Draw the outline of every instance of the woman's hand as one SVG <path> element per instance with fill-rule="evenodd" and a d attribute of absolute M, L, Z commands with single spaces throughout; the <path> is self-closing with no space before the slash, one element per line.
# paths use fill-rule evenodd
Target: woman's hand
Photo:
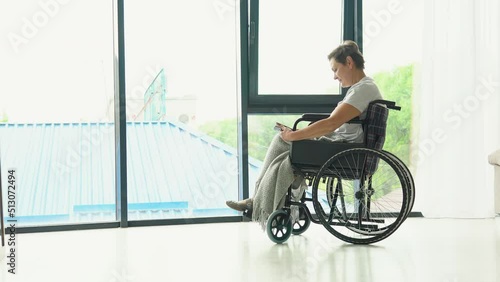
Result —
<path fill-rule="evenodd" d="M 281 138 L 285 141 L 293 141 L 296 139 L 293 139 L 293 132 L 290 128 L 283 126 L 281 132 Z"/>

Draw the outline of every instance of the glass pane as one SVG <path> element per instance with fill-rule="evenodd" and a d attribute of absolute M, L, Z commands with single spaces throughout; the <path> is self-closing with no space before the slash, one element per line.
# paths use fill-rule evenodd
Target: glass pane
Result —
<path fill-rule="evenodd" d="M 184 1 L 180 0 L 130 0 L 125 5 L 127 86 L 127 111 L 129 220 L 182 218 L 233 215 L 237 214 L 226 207 L 225 200 L 236 199 L 238 194 L 237 113 L 239 54 L 239 24 L 236 18 L 239 10 L 229 1 L 212 2 L 203 0 Z"/>
<path fill-rule="evenodd" d="M 258 90 L 259 94 L 340 94 L 340 88 L 338 82 L 333 80 L 333 74 L 327 58 L 328 54 L 341 42 L 342 26 L 342 0 L 318 0 L 313 2 L 302 0 L 274 0 L 272 1 L 259 1 L 259 35 Z"/>
<path fill-rule="evenodd" d="M 249 168 L 249 195 L 252 196 L 255 190 L 255 184 L 261 171 L 263 162 L 270 144 L 272 140 L 277 133 L 274 129 L 275 123 L 277 122 L 293 128 L 294 123 L 301 115 L 274 115 L 250 115 L 248 120 Z M 299 126 L 300 129 L 308 124 L 303 122 Z"/>
<path fill-rule="evenodd" d="M 412 142 L 412 133 L 416 131 L 412 129 L 413 101 L 418 101 L 412 96 L 415 91 L 414 85 L 419 85 L 418 77 L 414 76 L 415 70 L 420 66 L 422 49 L 423 7 L 422 1 L 405 0 L 401 1 L 385 0 L 372 0 L 363 2 L 363 50 L 366 62 L 366 74 L 374 78 L 382 94 L 385 99 L 395 101 L 402 107 L 401 111 L 390 111 L 387 134 L 384 149 L 392 152 L 401 159 L 413 170 L 413 166 L 410 160 Z"/>
<path fill-rule="evenodd" d="M 114 141 L 113 106 L 114 102 L 113 63 L 113 16 L 112 1 L 93 0 L 79 1 L 3 1 L 0 5 L 0 32 L 9 39 L 0 41 L 0 151 L 4 187 L 8 170 L 16 169 L 16 215 L 19 226 L 25 226 L 106 221 L 115 221 Z M 8 192 L 4 189 L 4 200 Z"/>

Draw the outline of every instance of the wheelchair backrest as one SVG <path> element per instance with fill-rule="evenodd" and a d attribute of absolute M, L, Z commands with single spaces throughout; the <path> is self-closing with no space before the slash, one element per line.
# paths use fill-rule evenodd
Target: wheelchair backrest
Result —
<path fill-rule="evenodd" d="M 385 141 L 387 123 L 388 115 L 388 109 L 385 105 L 374 102 L 371 102 L 367 110 L 366 118 L 364 119 L 363 126 L 365 137 L 365 143 L 366 147 L 373 149 L 380 150 L 382 149 Z"/>
<path fill-rule="evenodd" d="M 385 141 L 388 113 L 389 109 L 383 104 L 375 102 L 370 103 L 367 112 L 366 117 L 363 123 L 363 127 L 365 136 L 365 146 L 368 148 L 378 150 L 382 150 Z M 365 170 L 367 175 L 372 175 L 376 170 L 378 165 L 379 159 L 376 157 L 371 156 L 367 157 Z"/>

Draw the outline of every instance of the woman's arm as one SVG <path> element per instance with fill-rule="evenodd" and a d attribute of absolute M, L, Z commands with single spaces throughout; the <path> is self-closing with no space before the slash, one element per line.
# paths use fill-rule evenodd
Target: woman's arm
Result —
<path fill-rule="evenodd" d="M 307 127 L 299 130 L 293 131 L 286 128 L 282 130 L 281 136 L 283 140 L 288 141 L 294 141 L 319 137 L 334 131 L 346 122 L 360 115 L 361 113 L 358 109 L 351 105 L 346 103 L 342 103 L 337 106 L 329 117 L 325 119 L 318 121 Z"/>

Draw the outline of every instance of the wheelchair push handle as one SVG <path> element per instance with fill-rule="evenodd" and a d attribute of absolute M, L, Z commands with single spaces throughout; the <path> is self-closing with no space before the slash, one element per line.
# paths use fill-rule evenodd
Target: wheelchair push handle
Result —
<path fill-rule="evenodd" d="M 369 103 L 371 104 L 368 105 L 375 104 L 383 104 L 389 109 L 391 109 L 399 111 L 401 110 L 401 107 L 396 105 L 396 102 L 387 100 L 375 100 Z"/>

